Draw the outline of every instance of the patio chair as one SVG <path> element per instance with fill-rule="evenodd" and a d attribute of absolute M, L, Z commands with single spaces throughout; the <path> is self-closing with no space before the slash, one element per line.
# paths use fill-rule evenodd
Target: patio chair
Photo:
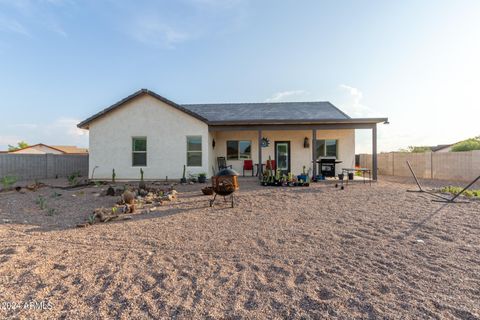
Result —
<path fill-rule="evenodd" d="M 276 168 L 276 164 L 275 160 L 267 160 L 266 165 L 266 170 L 274 170 L 275 172 Z"/>
<path fill-rule="evenodd" d="M 225 169 L 229 168 L 232 169 L 232 165 L 227 165 L 225 157 L 217 157 L 217 163 L 219 171 Z"/>
<path fill-rule="evenodd" d="M 250 171 L 248 170 L 252 171 L 252 176 L 254 176 L 253 161 L 251 160 L 244 160 L 243 169 L 243 176 L 245 176 L 245 170 Z"/>

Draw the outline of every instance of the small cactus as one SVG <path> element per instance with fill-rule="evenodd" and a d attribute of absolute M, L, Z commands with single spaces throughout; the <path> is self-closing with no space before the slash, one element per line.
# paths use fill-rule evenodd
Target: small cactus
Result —
<path fill-rule="evenodd" d="M 144 172 L 142 168 L 140 168 L 140 174 L 141 176 L 139 186 L 140 189 L 145 189 L 146 187 L 144 180 Z"/>
<path fill-rule="evenodd" d="M 183 173 L 182 177 L 180 181 L 182 182 L 180 183 L 185 183 L 187 182 L 186 178 L 185 174 L 186 176 L 186 165 L 184 165 L 183 168 Z"/>

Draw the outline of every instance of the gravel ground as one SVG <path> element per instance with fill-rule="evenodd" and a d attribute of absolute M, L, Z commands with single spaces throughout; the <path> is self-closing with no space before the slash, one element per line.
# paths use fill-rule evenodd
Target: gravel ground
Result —
<path fill-rule="evenodd" d="M 97 207 L 113 205 L 117 198 L 96 196 L 100 189 L 93 187 L 70 191 L 47 188 L 21 194 L 14 192 L 0 192 L 0 318 L 79 319 L 209 318 L 214 319 L 293 318 L 325 318 L 480 319 L 480 200 L 462 204 L 433 203 L 428 195 L 404 192 L 413 186 L 409 180 L 388 178 L 372 185 L 354 184 L 342 191 L 327 183 L 295 188 L 261 187 L 254 180 L 242 179 L 236 207 L 232 209 L 222 202 L 213 208 L 208 207 L 208 197 L 201 195 L 199 185 L 179 186 L 179 200 L 161 206 L 158 211 L 136 216 L 132 220 L 100 224 L 85 228 L 75 228 Z M 40 210 L 37 201 L 40 194 L 46 199 L 45 210 Z"/>

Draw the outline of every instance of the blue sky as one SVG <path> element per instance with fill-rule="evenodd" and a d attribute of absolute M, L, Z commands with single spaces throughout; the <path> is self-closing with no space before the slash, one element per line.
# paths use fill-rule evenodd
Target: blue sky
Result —
<path fill-rule="evenodd" d="M 76 123 L 141 88 L 148 88 L 178 103 L 321 100 L 328 100 L 354 117 L 388 116 L 392 124 L 379 127 L 379 150 L 387 151 L 413 145 L 450 143 L 480 134 L 480 1 L 323 1 L 183 0 L 171 1 L 55 0 L 0 0 L 0 108 L 2 119 L 0 130 L 0 150 L 20 140 L 32 143 L 88 145 L 88 134 L 74 127 Z M 367 131 L 357 136 L 357 152 L 368 151 L 370 147 Z"/>

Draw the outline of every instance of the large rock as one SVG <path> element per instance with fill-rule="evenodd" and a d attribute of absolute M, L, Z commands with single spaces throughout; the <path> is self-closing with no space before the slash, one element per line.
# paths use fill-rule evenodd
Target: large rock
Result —
<path fill-rule="evenodd" d="M 122 198 L 125 203 L 130 205 L 134 203 L 135 198 L 135 194 L 133 192 L 129 191 L 125 191 L 122 196 Z"/>

